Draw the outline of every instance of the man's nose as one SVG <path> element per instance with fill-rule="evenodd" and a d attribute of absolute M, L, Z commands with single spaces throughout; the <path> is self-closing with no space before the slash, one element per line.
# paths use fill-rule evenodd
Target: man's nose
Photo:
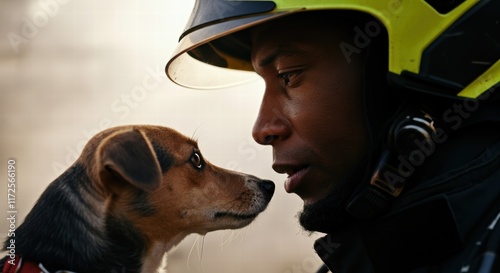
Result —
<path fill-rule="evenodd" d="M 256 142 L 262 145 L 273 145 L 276 141 L 284 139 L 289 136 L 290 132 L 290 124 L 288 119 L 280 106 L 280 103 L 278 103 L 265 94 L 256 120 L 253 127 L 252 136 Z"/>

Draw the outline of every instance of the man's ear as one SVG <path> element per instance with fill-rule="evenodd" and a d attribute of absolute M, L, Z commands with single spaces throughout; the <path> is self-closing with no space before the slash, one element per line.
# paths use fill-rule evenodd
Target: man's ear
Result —
<path fill-rule="evenodd" d="M 147 191 L 154 190 L 160 186 L 162 174 L 158 160 L 155 153 L 146 137 L 138 129 L 119 131 L 105 138 L 98 147 L 96 154 L 97 158 L 96 162 L 97 164 L 98 178 L 103 187 L 113 191 L 124 186 L 123 183 L 127 183 L 137 188 Z"/>

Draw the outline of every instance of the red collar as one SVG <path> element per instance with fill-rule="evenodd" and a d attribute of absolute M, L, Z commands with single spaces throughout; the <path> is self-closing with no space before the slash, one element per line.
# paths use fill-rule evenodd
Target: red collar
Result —
<path fill-rule="evenodd" d="M 3 272 L 0 273 L 50 273 L 42 264 L 24 260 L 24 259 L 16 254 L 14 259 L 9 257 L 6 261 L 4 265 Z M 61 273 L 77 273 L 71 271 L 63 270 L 61 271 L 57 271 L 56 273 L 60 272 Z"/>
<path fill-rule="evenodd" d="M 16 255 L 14 259 L 10 258 L 5 262 L 3 270 L 3 273 L 44 273 L 48 272 L 43 269 L 37 264 L 33 262 L 23 260 L 23 258 Z"/>

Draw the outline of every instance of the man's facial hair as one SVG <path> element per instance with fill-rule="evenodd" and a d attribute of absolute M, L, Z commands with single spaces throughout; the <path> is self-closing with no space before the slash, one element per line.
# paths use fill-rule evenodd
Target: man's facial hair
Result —
<path fill-rule="evenodd" d="M 306 231 L 317 231 L 325 233 L 332 233 L 351 224 L 354 218 L 346 211 L 346 207 L 351 198 L 354 191 L 359 184 L 363 179 L 365 172 L 361 170 L 366 168 L 366 164 L 360 164 L 362 165 L 350 174 L 349 179 L 343 179 L 339 181 L 337 185 L 332 188 L 327 196 L 320 200 L 312 204 L 304 205 L 303 210 L 298 214 L 299 222 Z"/>

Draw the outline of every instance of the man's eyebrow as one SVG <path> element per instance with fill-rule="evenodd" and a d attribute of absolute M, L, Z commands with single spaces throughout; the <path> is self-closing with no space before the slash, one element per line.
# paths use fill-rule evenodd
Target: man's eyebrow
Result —
<path fill-rule="evenodd" d="M 304 54 L 305 52 L 304 50 L 294 47 L 286 46 L 282 46 L 284 47 L 279 47 L 275 50 L 273 51 L 265 57 L 259 62 L 259 66 L 266 66 L 274 62 L 277 58 L 285 56 L 288 56 L 296 54 Z"/>

